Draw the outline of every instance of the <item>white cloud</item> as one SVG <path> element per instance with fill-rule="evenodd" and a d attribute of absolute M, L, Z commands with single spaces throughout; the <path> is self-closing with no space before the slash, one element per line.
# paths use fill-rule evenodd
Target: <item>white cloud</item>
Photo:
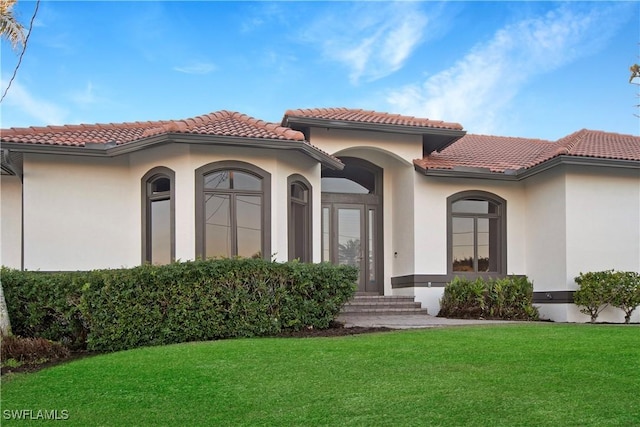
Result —
<path fill-rule="evenodd" d="M 90 80 L 84 89 L 77 91 L 73 92 L 70 96 L 72 101 L 82 106 L 86 106 L 100 102 L 102 100 L 96 95 L 93 84 Z"/>
<path fill-rule="evenodd" d="M 2 127 L 21 127 L 35 125 L 63 125 L 68 115 L 67 110 L 59 105 L 40 98 L 32 94 L 23 86 L 18 81 L 14 81 L 9 89 L 6 97 L 2 103 L 3 110 Z M 9 81 L 2 79 L 2 89 L 5 89 Z M 5 108 L 11 106 L 11 110 L 9 113 Z"/>
<path fill-rule="evenodd" d="M 420 3 L 406 2 L 377 2 L 373 3 L 357 3 L 346 10 L 340 8 L 341 17 L 337 18 L 333 14 L 329 15 L 316 16 L 314 21 L 309 24 L 302 37 L 303 41 L 312 44 L 319 44 L 324 56 L 330 60 L 337 61 L 348 67 L 350 81 L 356 85 L 360 80 L 372 81 L 385 77 L 400 69 L 424 37 L 424 30 L 428 22 L 427 16 L 420 10 Z M 329 8 L 335 13 L 336 7 Z"/>
<path fill-rule="evenodd" d="M 390 92 L 386 100 L 400 113 L 459 122 L 475 133 L 494 133 L 499 126 L 500 119 L 515 97 L 528 81 L 600 50 L 614 32 L 620 16 L 618 5 L 593 6 L 583 9 L 566 4 L 541 16 L 521 21 L 498 30 L 490 41 L 476 46 L 453 66 L 430 77 L 422 84 L 410 85 Z"/>
<path fill-rule="evenodd" d="M 176 71 L 181 72 L 187 74 L 198 74 L 200 75 L 207 74 L 216 70 L 217 68 L 214 63 L 202 62 L 193 62 L 189 64 L 184 66 L 177 66 L 173 68 Z"/>

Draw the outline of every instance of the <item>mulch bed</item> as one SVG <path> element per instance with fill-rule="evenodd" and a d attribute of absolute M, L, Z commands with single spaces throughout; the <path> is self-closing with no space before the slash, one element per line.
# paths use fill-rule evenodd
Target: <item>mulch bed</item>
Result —
<path fill-rule="evenodd" d="M 342 323 L 337 322 L 333 322 L 328 329 L 314 329 L 310 328 L 297 331 L 286 331 L 274 336 L 284 338 L 304 338 L 327 337 L 337 337 L 379 332 L 388 332 L 395 329 L 384 327 L 350 327 L 346 328 Z M 25 373 L 36 372 L 42 369 L 99 354 L 95 352 L 80 351 L 78 352 L 72 352 L 68 358 L 53 360 L 40 364 L 26 364 L 16 367 L 1 367 L 1 375 L 12 373 Z"/>

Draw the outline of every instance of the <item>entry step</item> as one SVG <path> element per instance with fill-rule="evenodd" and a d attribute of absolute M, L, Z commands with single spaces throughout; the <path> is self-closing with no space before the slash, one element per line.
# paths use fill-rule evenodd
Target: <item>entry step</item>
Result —
<path fill-rule="evenodd" d="M 357 294 L 354 298 L 345 304 L 342 309 L 341 314 L 350 315 L 387 315 L 410 314 L 428 314 L 426 309 L 422 308 L 421 303 L 415 301 L 415 297 L 409 296 L 395 296 L 365 295 Z"/>

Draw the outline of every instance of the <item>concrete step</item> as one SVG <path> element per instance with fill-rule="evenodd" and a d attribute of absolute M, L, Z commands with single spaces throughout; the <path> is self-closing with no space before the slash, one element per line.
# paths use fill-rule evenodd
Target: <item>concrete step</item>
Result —
<path fill-rule="evenodd" d="M 354 301 L 346 303 L 344 308 L 355 309 L 363 309 L 370 308 L 374 309 L 381 308 L 421 308 L 421 304 L 418 302 L 411 301 L 393 302 L 383 301 L 375 303 L 364 301 Z"/>
<path fill-rule="evenodd" d="M 357 294 L 353 299 L 345 304 L 341 311 L 342 314 L 351 315 L 388 315 L 411 314 L 427 314 L 427 310 L 421 307 L 421 303 L 415 302 L 415 298 L 410 296 L 391 296 L 367 295 Z"/>
<path fill-rule="evenodd" d="M 395 310 L 387 309 L 382 309 L 378 310 L 356 311 L 343 311 L 339 314 L 342 316 L 383 316 L 406 315 L 424 315 L 424 316 L 428 315 L 427 309 L 393 309 Z"/>

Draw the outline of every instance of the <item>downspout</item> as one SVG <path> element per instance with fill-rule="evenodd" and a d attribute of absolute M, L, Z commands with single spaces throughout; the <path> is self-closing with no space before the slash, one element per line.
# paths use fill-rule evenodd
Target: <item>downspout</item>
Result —
<path fill-rule="evenodd" d="M 24 187 L 23 174 L 18 171 L 18 170 L 12 162 L 10 156 L 9 157 L 10 151 L 7 149 L 3 149 L 2 154 L 2 159 L 7 169 L 20 179 L 21 185 L 21 231 L 20 235 L 21 241 L 21 256 L 20 269 L 24 271 L 24 209 Z"/>

